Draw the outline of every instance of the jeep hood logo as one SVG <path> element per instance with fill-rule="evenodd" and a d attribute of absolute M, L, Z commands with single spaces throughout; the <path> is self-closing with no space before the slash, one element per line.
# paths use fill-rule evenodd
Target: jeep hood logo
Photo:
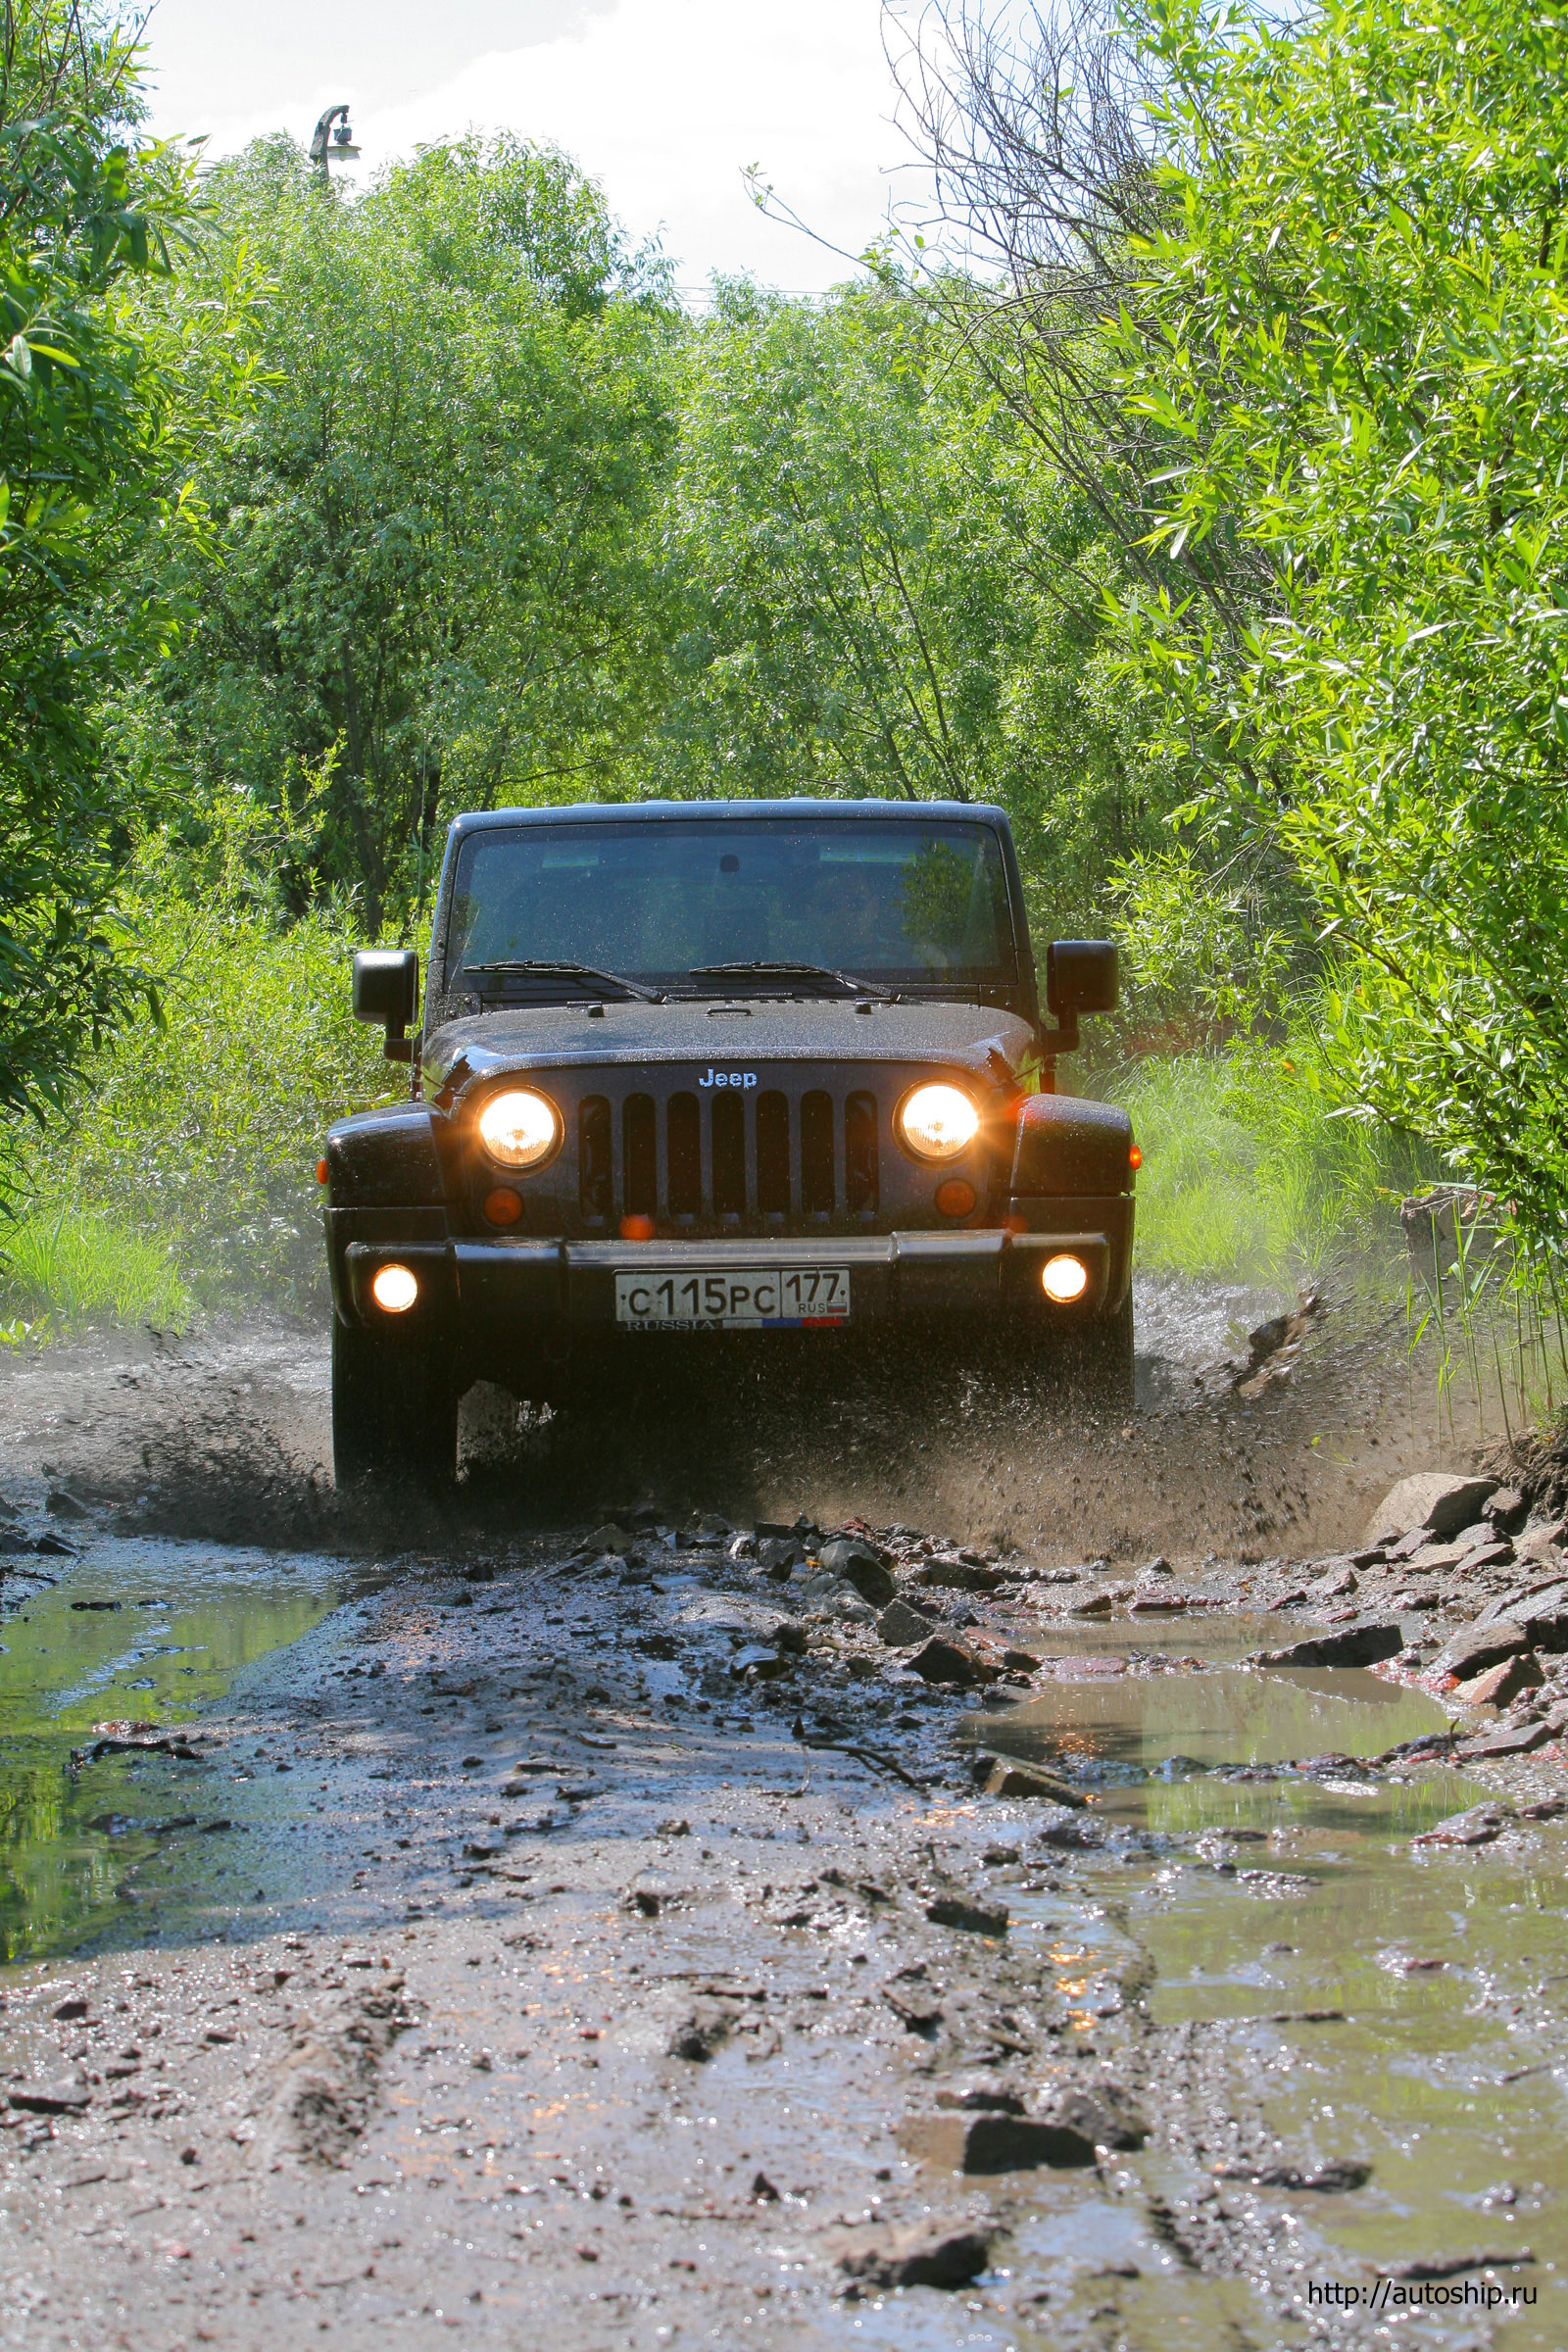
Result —
<path fill-rule="evenodd" d="M 702 1089 L 729 1087 L 749 1090 L 756 1088 L 759 1082 L 756 1071 L 718 1071 L 710 1066 L 706 1074 L 698 1083 Z"/>

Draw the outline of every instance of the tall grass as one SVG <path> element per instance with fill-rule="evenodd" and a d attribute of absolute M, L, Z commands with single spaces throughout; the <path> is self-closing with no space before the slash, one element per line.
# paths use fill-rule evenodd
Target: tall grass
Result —
<path fill-rule="evenodd" d="M 357 940 L 348 918 L 331 909 L 283 926 L 270 910 L 220 890 L 204 904 L 171 891 L 145 897 L 140 953 L 161 981 L 167 1026 L 144 1019 L 95 1055 L 65 1114 L 46 1129 L 10 1134 L 7 1190 L 18 1213 L 0 1228 L 0 1315 L 58 1329 L 95 1318 L 180 1323 L 194 1308 L 266 1302 L 295 1307 L 321 1294 L 324 1280 L 315 1165 L 330 1119 L 405 1089 L 349 1008 L 349 961 Z"/>
<path fill-rule="evenodd" d="M 1127 1064 L 1099 1074 L 1095 1090 L 1127 1105 L 1144 1157 L 1138 1181 L 1137 1247 L 1140 1265 L 1192 1278 L 1221 1279 L 1286 1288 L 1313 1279 L 1350 1252 L 1399 1244 L 1396 1201 L 1428 1174 L 1417 1149 L 1384 1128 L 1338 1114 L 1298 1059 L 1249 1046 Z"/>

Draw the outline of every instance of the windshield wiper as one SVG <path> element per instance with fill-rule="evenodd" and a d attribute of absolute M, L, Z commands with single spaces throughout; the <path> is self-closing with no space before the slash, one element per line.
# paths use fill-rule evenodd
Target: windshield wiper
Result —
<path fill-rule="evenodd" d="M 537 976 L 587 982 L 602 990 L 618 991 L 625 999 L 657 1004 L 664 1002 L 662 995 L 621 975 L 575 962 L 532 959 L 495 961 L 464 966 L 462 976 L 527 977 Z"/>
<path fill-rule="evenodd" d="M 747 961 L 725 962 L 691 968 L 688 977 L 718 978 L 738 977 L 776 978 L 786 981 L 801 979 L 832 982 L 847 992 L 891 1002 L 895 992 L 843 971 L 813 963 L 762 958 Z"/>

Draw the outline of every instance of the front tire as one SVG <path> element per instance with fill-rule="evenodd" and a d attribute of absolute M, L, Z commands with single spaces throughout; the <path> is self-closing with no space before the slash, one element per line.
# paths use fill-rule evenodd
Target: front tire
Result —
<path fill-rule="evenodd" d="M 445 1351 L 401 1336 L 395 1342 L 346 1325 L 334 1317 L 332 1332 L 332 1432 L 334 1478 L 339 1490 L 367 1480 L 441 1492 L 455 1482 L 458 1450 L 458 1394 Z"/>

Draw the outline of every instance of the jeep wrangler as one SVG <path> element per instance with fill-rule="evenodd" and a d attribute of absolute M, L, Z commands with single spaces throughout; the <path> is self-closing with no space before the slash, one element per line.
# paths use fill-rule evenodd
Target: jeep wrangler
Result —
<path fill-rule="evenodd" d="M 1078 1045 L 1078 1019 L 1115 1004 L 1116 949 L 1106 942 L 1054 942 L 1047 956 L 1045 1023 L 1006 815 L 994 806 L 790 801 L 590 806 L 468 813 L 451 825 L 434 912 L 421 1029 L 416 953 L 368 951 L 354 957 L 354 1012 L 385 1027 L 387 1056 L 412 1062 L 411 1100 L 336 1123 L 321 1162 L 332 1293 L 332 1428 L 338 1481 L 378 1473 L 441 1483 L 456 1475 L 459 1398 L 478 1379 L 539 1403 L 559 1399 L 586 1375 L 710 1343 L 677 1335 L 831 1335 L 921 1321 L 956 1352 L 999 1334 L 1111 1404 L 1132 1397 L 1131 1256 L 1137 1150 L 1122 1108 L 1056 1091 L 1056 1059 Z"/>

